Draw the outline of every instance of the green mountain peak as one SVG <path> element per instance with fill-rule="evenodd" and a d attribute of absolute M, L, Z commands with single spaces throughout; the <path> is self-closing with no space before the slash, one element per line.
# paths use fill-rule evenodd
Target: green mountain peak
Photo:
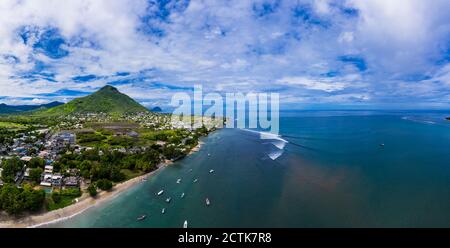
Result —
<path fill-rule="evenodd" d="M 118 89 L 110 85 L 106 85 L 97 91 L 87 96 L 74 99 L 66 104 L 45 110 L 38 113 L 40 115 L 63 115 L 79 113 L 99 113 L 118 114 L 148 112 L 147 109 L 125 94 L 121 93 Z"/>

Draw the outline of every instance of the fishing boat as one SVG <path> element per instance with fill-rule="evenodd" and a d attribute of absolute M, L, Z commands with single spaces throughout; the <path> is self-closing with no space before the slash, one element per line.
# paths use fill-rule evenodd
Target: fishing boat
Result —
<path fill-rule="evenodd" d="M 162 209 L 162 214 L 165 214 L 165 208 Z"/>
<path fill-rule="evenodd" d="M 138 217 L 137 220 L 137 221 L 141 221 L 145 219 L 146 219 L 146 215 L 142 215 Z"/>
<path fill-rule="evenodd" d="M 176 182 L 178 185 L 181 181 L 181 179 L 178 179 Z"/>
<path fill-rule="evenodd" d="M 158 192 L 157 195 L 159 196 L 163 194 L 164 192 L 164 190 L 162 190 Z"/>
<path fill-rule="evenodd" d="M 188 227 L 188 223 L 187 220 L 185 220 L 183 226 L 183 228 L 187 228 Z"/>
<path fill-rule="evenodd" d="M 165 200 L 167 201 L 165 202 L 170 203 L 171 199 L 170 197 Z"/>
<path fill-rule="evenodd" d="M 210 204 L 210 201 L 207 197 L 205 200 L 207 206 L 211 205 Z"/>
<path fill-rule="evenodd" d="M 209 172 L 209 173 L 213 173 L 214 171 L 212 168 Z"/>
<path fill-rule="evenodd" d="M 194 182 L 195 184 L 198 180 L 199 179 L 194 179 L 193 183 Z"/>
<path fill-rule="evenodd" d="M 184 198 L 185 194 L 184 192 L 181 194 L 181 198 Z"/>

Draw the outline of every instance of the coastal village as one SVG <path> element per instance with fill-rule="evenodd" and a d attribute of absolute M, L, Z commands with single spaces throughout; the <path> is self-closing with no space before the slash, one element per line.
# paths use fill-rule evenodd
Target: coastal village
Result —
<path fill-rule="evenodd" d="M 212 119 L 202 119 L 201 128 L 195 129 L 181 121 L 171 121 L 171 115 L 147 112 L 147 113 L 124 114 L 118 118 L 105 113 L 80 113 L 58 117 L 54 125 L 30 125 L 25 128 L 17 129 L 11 132 L 4 132 L 3 141 L 0 145 L 0 186 L 13 184 L 19 189 L 25 187 L 35 191 L 45 191 L 46 210 L 53 210 L 67 206 L 77 201 L 80 196 L 85 193 L 95 197 L 98 190 L 108 190 L 116 183 L 144 174 L 157 168 L 159 163 L 177 160 L 187 155 L 198 143 L 198 138 L 207 134 L 219 126 L 220 121 Z M 123 159 L 113 159 L 114 162 L 102 164 L 103 157 L 116 156 Z M 96 174 L 95 169 L 102 170 L 111 164 L 112 169 L 104 175 Z M 30 210 L 25 208 L 17 210 L 5 210 L 10 213 L 15 214 Z M 133 158 L 131 166 L 122 164 L 128 158 Z M 65 203 L 58 203 L 63 197 Z M 94 159 L 85 159 L 94 155 Z M 116 163 L 119 163 L 115 171 Z M 14 165 L 12 170 L 10 165 Z"/>

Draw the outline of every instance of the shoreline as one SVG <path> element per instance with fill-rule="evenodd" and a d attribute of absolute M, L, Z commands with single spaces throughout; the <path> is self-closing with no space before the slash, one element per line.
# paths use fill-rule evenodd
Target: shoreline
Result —
<path fill-rule="evenodd" d="M 159 164 L 157 169 L 145 174 L 120 183 L 113 186 L 113 188 L 109 191 L 100 191 L 95 198 L 91 197 L 88 193 L 84 193 L 81 197 L 77 198 L 78 202 L 63 208 L 52 211 L 39 214 L 31 214 L 14 219 L 14 217 L 8 220 L 0 221 L 0 228 L 35 228 L 62 221 L 72 218 L 84 212 L 92 207 L 94 207 L 109 201 L 120 195 L 120 193 L 128 190 L 141 183 L 157 172 L 174 162 L 167 160 Z M 189 152 L 188 156 L 200 150 L 203 142 L 199 141 L 198 145 Z"/>

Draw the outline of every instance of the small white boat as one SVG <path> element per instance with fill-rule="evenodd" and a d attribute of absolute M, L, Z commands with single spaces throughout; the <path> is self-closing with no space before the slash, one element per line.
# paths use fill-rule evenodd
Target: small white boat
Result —
<path fill-rule="evenodd" d="M 198 180 L 199 179 L 194 179 L 193 183 L 194 182 L 195 184 Z"/>
<path fill-rule="evenodd" d="M 207 197 L 205 201 L 207 206 L 209 206 L 210 205 L 210 201 Z"/>
<path fill-rule="evenodd" d="M 384 147 L 386 145 L 383 143 L 381 143 L 380 146 Z"/>
<path fill-rule="evenodd" d="M 213 173 L 214 171 L 212 168 L 209 172 L 209 173 Z"/>
<path fill-rule="evenodd" d="M 157 195 L 159 196 L 163 194 L 164 192 L 164 190 L 162 190 L 158 192 Z"/>
<path fill-rule="evenodd" d="M 170 203 L 171 199 L 170 197 L 165 200 L 167 201 L 165 202 Z"/>
<path fill-rule="evenodd" d="M 162 209 L 162 214 L 165 214 L 165 208 Z"/>
<path fill-rule="evenodd" d="M 184 198 L 185 194 L 184 192 L 181 194 L 181 198 Z"/>
<path fill-rule="evenodd" d="M 187 220 L 185 220 L 183 226 L 183 228 L 187 228 L 188 227 L 188 223 Z"/>
<path fill-rule="evenodd" d="M 141 221 L 145 219 L 146 217 L 146 215 L 142 215 L 138 217 L 137 220 L 137 221 Z"/>
<path fill-rule="evenodd" d="M 192 172 L 194 170 L 190 169 L 189 168 L 189 172 Z"/>
<path fill-rule="evenodd" d="M 208 152 L 208 156 L 212 156 L 209 154 Z"/>
<path fill-rule="evenodd" d="M 178 179 L 176 182 L 178 185 L 181 181 L 181 179 Z"/>

